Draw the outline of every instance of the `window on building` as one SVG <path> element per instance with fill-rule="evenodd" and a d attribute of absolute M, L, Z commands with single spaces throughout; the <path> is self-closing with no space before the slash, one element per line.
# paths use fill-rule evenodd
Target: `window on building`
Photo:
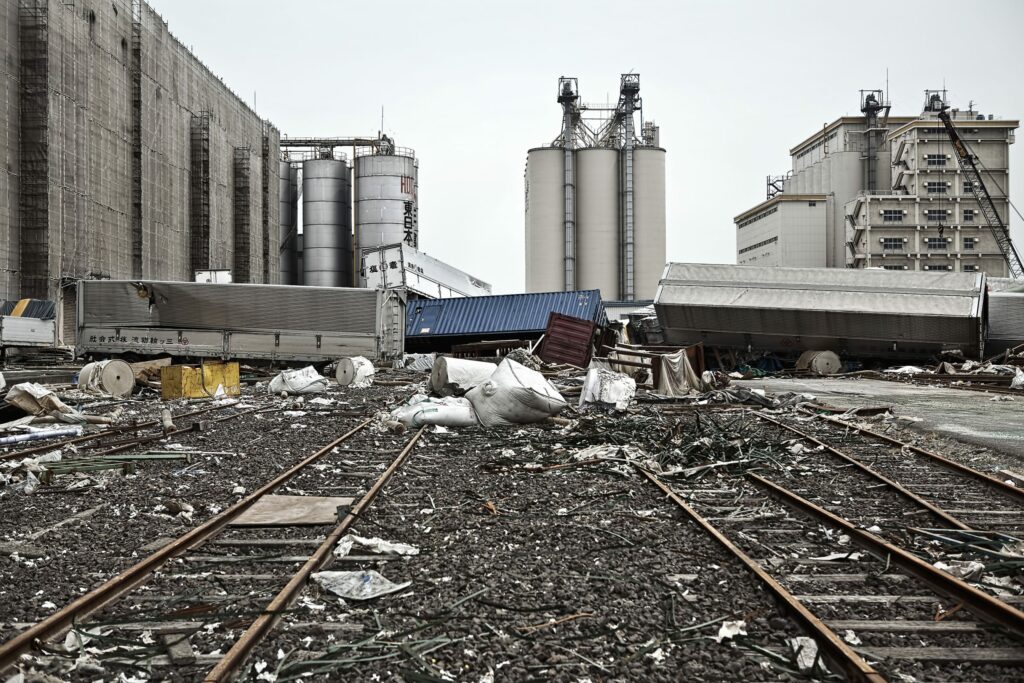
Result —
<path fill-rule="evenodd" d="M 882 241 L 883 250 L 894 251 L 902 251 L 904 248 L 904 242 L 903 238 L 895 237 L 884 237 Z"/>
<path fill-rule="evenodd" d="M 903 222 L 903 209 L 883 209 L 883 222 Z"/>
<path fill-rule="evenodd" d="M 966 180 L 963 183 L 963 194 L 972 194 L 974 191 L 974 186 L 972 181 Z"/>
<path fill-rule="evenodd" d="M 975 221 L 976 211 L 975 209 L 964 209 L 963 214 L 963 223 L 972 223 Z"/>
<path fill-rule="evenodd" d="M 947 191 L 947 186 L 945 181 L 929 181 L 924 184 L 927 194 L 945 194 Z"/>
<path fill-rule="evenodd" d="M 974 237 L 963 237 L 963 250 L 975 250 L 978 238 Z"/>
<path fill-rule="evenodd" d="M 946 155 L 942 154 L 926 154 L 925 157 L 926 165 L 931 166 L 945 166 L 947 160 Z"/>
<path fill-rule="evenodd" d="M 908 266 L 904 265 L 884 265 L 882 269 L 889 270 L 906 270 Z"/>
<path fill-rule="evenodd" d="M 768 239 L 753 245 L 740 249 L 738 253 L 741 254 L 778 242 L 778 236 L 775 236 Z"/>
<path fill-rule="evenodd" d="M 978 266 L 973 264 L 964 264 L 962 267 L 962 272 L 974 272 L 978 271 Z"/>
<path fill-rule="evenodd" d="M 926 220 L 930 222 L 941 222 L 947 219 L 947 211 L 944 209 L 926 209 Z"/>
<path fill-rule="evenodd" d="M 926 240 L 926 246 L 928 250 L 945 250 L 948 245 L 947 239 L 943 237 L 928 237 Z"/>
<path fill-rule="evenodd" d="M 952 267 L 948 264 L 929 264 L 924 266 L 924 270 L 929 271 L 950 271 Z"/>
<path fill-rule="evenodd" d="M 808 207 L 816 207 L 816 202 L 814 201 L 809 201 L 808 203 Z"/>

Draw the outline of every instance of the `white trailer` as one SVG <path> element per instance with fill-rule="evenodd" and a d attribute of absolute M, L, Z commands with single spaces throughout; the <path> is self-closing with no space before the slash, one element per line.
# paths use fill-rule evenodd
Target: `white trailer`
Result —
<path fill-rule="evenodd" d="M 360 268 L 360 281 L 365 287 L 373 289 L 386 289 L 401 288 L 420 298 L 453 298 L 491 295 L 491 285 L 403 243 L 362 250 Z"/>
<path fill-rule="evenodd" d="M 280 361 L 327 362 L 350 356 L 362 356 L 382 362 L 400 358 L 404 352 L 405 294 L 403 290 L 383 290 L 302 286 L 105 280 L 78 282 L 77 356 L 103 356 L 116 355 L 202 357 Z"/>

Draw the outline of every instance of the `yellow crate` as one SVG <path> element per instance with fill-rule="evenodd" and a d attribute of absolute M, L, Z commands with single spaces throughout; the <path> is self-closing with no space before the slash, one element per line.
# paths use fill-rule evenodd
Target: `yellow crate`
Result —
<path fill-rule="evenodd" d="M 198 366 L 178 365 L 161 368 L 161 397 L 165 400 L 184 398 L 206 398 L 214 396 L 219 386 L 223 386 L 227 396 L 240 396 L 240 377 L 239 364 L 235 362 L 214 362 Z"/>

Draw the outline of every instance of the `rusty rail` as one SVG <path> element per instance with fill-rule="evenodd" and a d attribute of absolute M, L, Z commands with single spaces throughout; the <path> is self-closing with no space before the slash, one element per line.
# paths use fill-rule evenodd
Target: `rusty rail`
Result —
<path fill-rule="evenodd" d="M 1024 490 L 1018 488 L 970 467 L 954 461 L 938 454 L 866 428 L 857 426 L 830 416 L 816 415 L 818 419 L 824 420 L 889 443 L 931 459 L 962 474 L 968 475 L 991 486 L 996 490 L 1020 502 L 1024 500 Z"/>
<path fill-rule="evenodd" d="M 748 473 L 748 478 L 768 491 L 786 505 L 820 521 L 841 529 L 850 536 L 853 542 L 879 558 L 886 559 L 922 581 L 938 593 L 961 603 L 973 613 L 1005 628 L 1019 636 L 1024 635 L 1024 612 L 977 589 L 958 578 L 936 568 L 904 549 L 889 543 L 881 538 L 856 526 L 847 520 L 756 474 Z"/>
<path fill-rule="evenodd" d="M 0 645 L 0 673 L 12 664 L 38 640 L 46 640 L 57 636 L 78 620 L 110 603 L 145 581 L 152 573 L 173 557 L 202 543 L 220 531 L 261 497 L 271 492 L 294 477 L 302 470 L 369 425 L 373 420 L 368 419 L 279 475 L 263 486 L 214 517 L 158 550 L 140 562 L 105 582 L 99 587 L 80 597 L 53 614 Z"/>
<path fill-rule="evenodd" d="M 824 656 L 834 671 L 842 672 L 848 680 L 866 683 L 885 683 L 886 679 L 855 652 L 803 604 L 758 564 L 690 506 L 668 486 L 650 471 L 634 464 L 635 468 L 657 487 L 722 546 L 736 557 L 754 573 L 795 620 L 799 622 L 818 644 Z"/>
<path fill-rule="evenodd" d="M 252 651 L 271 631 L 280 618 L 282 612 L 297 598 L 312 574 L 327 565 L 332 558 L 332 553 L 336 545 L 362 513 L 372 502 L 397 470 L 407 459 L 426 427 L 425 425 L 417 431 L 396 458 L 346 516 L 332 531 L 317 549 L 253 622 L 204 679 L 208 683 L 226 681 L 243 665 Z"/>
<path fill-rule="evenodd" d="M 877 471 L 865 464 L 812 435 L 806 433 L 782 422 L 757 412 L 749 411 L 753 415 L 799 436 L 803 439 L 819 445 L 837 457 L 856 467 L 869 476 L 882 483 L 919 506 L 927 510 L 954 528 L 965 530 L 971 530 L 971 526 L 961 521 L 941 508 L 925 500 L 902 485 Z"/>

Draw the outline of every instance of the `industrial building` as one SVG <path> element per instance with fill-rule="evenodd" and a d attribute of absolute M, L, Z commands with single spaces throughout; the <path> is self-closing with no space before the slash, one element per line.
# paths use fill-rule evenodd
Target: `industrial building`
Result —
<path fill-rule="evenodd" d="M 416 249 L 419 243 L 418 191 L 418 162 L 412 149 L 396 147 L 390 138 L 381 134 L 376 137 L 319 137 L 285 138 L 281 140 L 282 155 L 280 165 L 280 270 L 282 283 L 318 286 L 366 286 L 360 263 L 363 253 L 400 243 Z"/>
<path fill-rule="evenodd" d="M 889 116 L 891 105 L 880 90 L 860 91 L 861 117 L 841 117 L 791 149 L 792 170 L 781 176 L 768 176 L 766 201 L 736 216 L 737 264 L 808 267 L 881 267 L 894 270 L 923 270 L 982 271 L 994 276 L 1005 276 L 1007 268 L 969 184 L 965 182 L 930 95 L 920 117 Z M 950 115 L 984 168 L 986 185 L 1004 222 L 1008 214 L 1008 148 L 1018 123 L 980 114 L 973 110 L 951 110 Z"/>
<path fill-rule="evenodd" d="M 642 302 L 652 300 L 665 264 L 665 150 L 659 146 L 659 128 L 643 116 L 639 74 L 622 74 L 618 102 L 613 108 L 581 104 L 576 78 L 560 77 L 557 99 L 562 108 L 562 130 L 551 144 L 528 151 L 525 178 L 526 290 L 530 292 L 568 291 L 598 289 L 606 301 Z M 639 111 L 641 127 L 637 128 L 634 119 Z"/>
<path fill-rule="evenodd" d="M 6 67 L 1 80 L 0 121 L 5 169 L 0 175 L 0 298 L 35 297 L 57 301 L 67 342 L 73 340 L 74 284 L 77 279 L 132 279 L 191 280 L 196 270 L 231 269 L 235 282 L 269 283 L 278 280 L 278 251 L 274 235 L 279 222 L 278 131 L 248 106 L 168 31 L 167 23 L 141 0 L 86 1 L 82 0 L 3 0 L 0 4 L 0 22 Z"/>

